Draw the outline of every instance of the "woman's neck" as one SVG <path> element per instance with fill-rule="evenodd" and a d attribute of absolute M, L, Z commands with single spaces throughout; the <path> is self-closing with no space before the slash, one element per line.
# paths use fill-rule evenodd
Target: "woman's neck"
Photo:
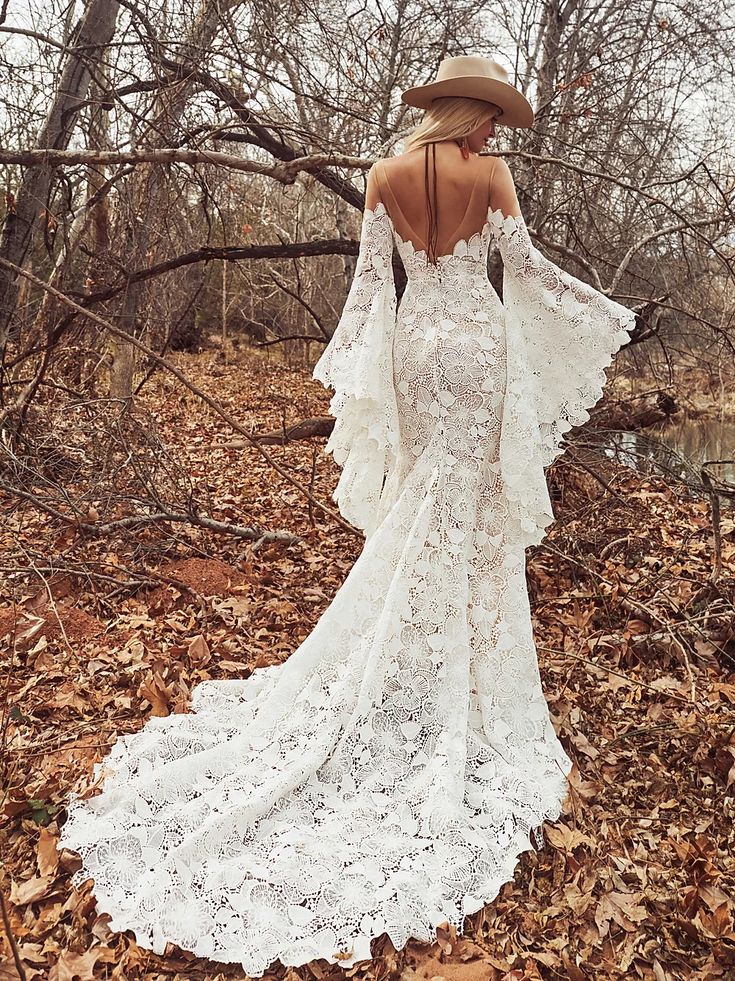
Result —
<path fill-rule="evenodd" d="M 450 146 L 460 149 L 460 146 L 458 140 L 454 138 L 448 138 L 450 139 L 432 141 L 437 147 Z M 427 144 L 422 144 L 421 146 L 412 148 L 408 151 L 406 151 L 401 155 L 416 153 L 425 150 Z M 475 156 L 479 155 L 477 151 L 469 150 L 470 154 Z"/>

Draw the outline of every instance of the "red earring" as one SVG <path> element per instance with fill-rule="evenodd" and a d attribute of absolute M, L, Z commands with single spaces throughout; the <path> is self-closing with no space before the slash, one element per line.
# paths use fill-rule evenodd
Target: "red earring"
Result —
<path fill-rule="evenodd" d="M 468 159 L 470 155 L 467 139 L 466 137 L 462 137 L 461 152 L 464 159 Z"/>

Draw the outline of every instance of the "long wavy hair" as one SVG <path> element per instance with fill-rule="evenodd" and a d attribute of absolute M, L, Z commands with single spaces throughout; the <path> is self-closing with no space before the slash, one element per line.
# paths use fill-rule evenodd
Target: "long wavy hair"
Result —
<path fill-rule="evenodd" d="M 438 234 L 435 147 L 436 142 L 454 139 L 458 142 L 483 124 L 496 109 L 502 114 L 502 108 L 487 101 L 467 97 L 449 96 L 435 99 L 425 112 L 421 122 L 409 133 L 404 142 L 404 151 L 425 147 L 425 160 L 424 175 L 427 207 L 429 248 L 427 252 L 427 261 L 436 262 L 436 246 Z M 429 185 L 429 151 L 431 147 L 433 166 L 433 189 Z"/>

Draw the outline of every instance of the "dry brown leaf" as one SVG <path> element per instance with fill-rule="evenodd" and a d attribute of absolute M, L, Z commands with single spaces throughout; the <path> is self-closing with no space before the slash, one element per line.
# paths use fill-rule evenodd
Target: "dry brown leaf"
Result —
<path fill-rule="evenodd" d="M 694 918 L 694 922 L 700 924 L 701 931 L 709 938 L 725 937 L 729 939 L 735 939 L 735 933 L 732 928 L 732 913 L 727 902 L 722 902 L 711 915 L 707 913 L 702 909 L 698 911 Z"/>
<path fill-rule="evenodd" d="M 37 846 L 37 864 L 38 870 L 41 876 L 55 876 L 59 862 L 59 856 L 57 848 L 57 836 L 47 828 L 41 828 Z"/>
<path fill-rule="evenodd" d="M 590 891 L 582 890 L 575 884 L 571 884 L 564 889 L 564 896 L 567 907 L 573 911 L 577 916 L 586 911 L 594 901 L 594 897 Z M 547 827 L 547 834 L 551 829 Z"/>
<path fill-rule="evenodd" d="M 571 853 L 575 847 L 584 844 L 594 846 L 594 843 L 590 837 L 579 829 L 560 824 L 555 826 L 549 826 L 546 830 L 546 834 L 550 843 L 567 853 Z"/>
<path fill-rule="evenodd" d="M 630 894 L 615 892 L 611 892 L 602 896 L 595 911 L 595 921 L 602 937 L 608 934 L 610 921 L 614 921 L 627 932 L 635 930 L 635 923 L 644 921 L 649 917 L 646 908 L 638 904 L 635 897 Z"/>
<path fill-rule="evenodd" d="M 578 966 L 571 961 L 567 955 L 562 955 L 562 962 L 565 968 L 566 978 L 570 981 L 587 981 L 585 974 Z"/>
<path fill-rule="evenodd" d="M 593 746 L 581 730 L 579 730 L 572 733 L 571 740 L 575 748 L 582 752 L 592 760 L 596 759 L 599 755 L 599 751 Z"/>
<path fill-rule="evenodd" d="M 204 637 L 199 635 L 192 640 L 188 646 L 188 654 L 192 661 L 202 664 L 206 664 L 210 659 L 210 650 Z"/>
<path fill-rule="evenodd" d="M 557 968 L 561 963 L 561 959 L 557 954 L 550 952 L 537 952 L 539 951 L 533 953 L 534 960 L 550 968 Z"/>
<path fill-rule="evenodd" d="M 94 981 L 94 968 L 102 952 L 102 948 L 94 948 L 81 954 L 68 951 L 62 951 L 56 963 L 51 969 L 49 976 L 49 981 Z"/>
<path fill-rule="evenodd" d="M 146 679 L 140 686 L 139 693 L 150 702 L 152 710 L 151 715 L 159 717 L 164 717 L 170 714 L 171 695 L 172 693 L 171 687 L 167 685 L 159 673 L 156 672 L 148 675 Z"/>
<path fill-rule="evenodd" d="M 0 981 L 20 981 L 20 975 L 19 975 L 13 958 L 8 958 L 6 959 L 0 960 Z"/>
<path fill-rule="evenodd" d="M 731 912 L 735 909 L 735 905 L 733 905 L 733 896 L 720 889 L 717 885 L 709 884 L 703 884 L 697 890 L 698 895 L 708 906 L 714 912 L 722 904 L 729 904 Z"/>
<path fill-rule="evenodd" d="M 37 901 L 46 895 L 54 878 L 52 874 L 36 877 L 20 882 L 13 880 L 10 893 L 10 902 L 17 906 L 20 906 Z"/>
<path fill-rule="evenodd" d="M 88 701 L 84 692 L 80 691 L 78 686 L 74 681 L 70 681 L 63 684 L 57 691 L 55 695 L 47 704 L 51 707 L 58 708 L 71 707 L 82 711 L 87 707 Z"/>

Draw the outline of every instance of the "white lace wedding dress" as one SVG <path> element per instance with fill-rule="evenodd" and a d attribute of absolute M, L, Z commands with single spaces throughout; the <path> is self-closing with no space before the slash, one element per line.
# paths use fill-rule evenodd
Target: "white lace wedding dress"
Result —
<path fill-rule="evenodd" d="M 384 203 L 364 212 L 357 270 L 338 326 L 313 375 L 336 390 L 329 408 L 337 420 L 327 448 L 343 467 L 335 497 L 344 516 L 367 534 L 363 551 L 314 630 L 284 664 L 257 670 L 243 681 L 207 681 L 193 691 L 193 712 L 149 720 L 139 732 L 121 737 L 94 774 L 107 773 L 101 794 L 71 800 L 60 843 L 83 856 L 76 884 L 92 876 L 99 909 L 111 914 L 112 930 L 132 929 L 139 943 L 161 954 L 168 940 L 200 956 L 239 964 L 252 976 L 260 976 L 274 959 L 295 966 L 319 957 L 348 966 L 370 956 L 370 940 L 386 931 L 398 949 L 411 937 L 433 941 L 437 924 L 447 921 L 462 930 L 464 917 L 494 899 L 533 839 L 544 820 L 559 817 L 572 764 L 555 734 L 541 687 L 525 578 L 525 547 L 540 541 L 553 516 L 543 470 L 561 451 L 562 435 L 601 397 L 607 366 L 634 326 L 634 313 L 561 270 L 532 246 L 524 221 L 488 209 L 485 226 L 432 265 L 396 232 Z M 490 243 L 499 247 L 504 265 L 503 303 L 487 279 Z M 398 308 L 391 259 L 396 244 L 409 281 Z"/>

